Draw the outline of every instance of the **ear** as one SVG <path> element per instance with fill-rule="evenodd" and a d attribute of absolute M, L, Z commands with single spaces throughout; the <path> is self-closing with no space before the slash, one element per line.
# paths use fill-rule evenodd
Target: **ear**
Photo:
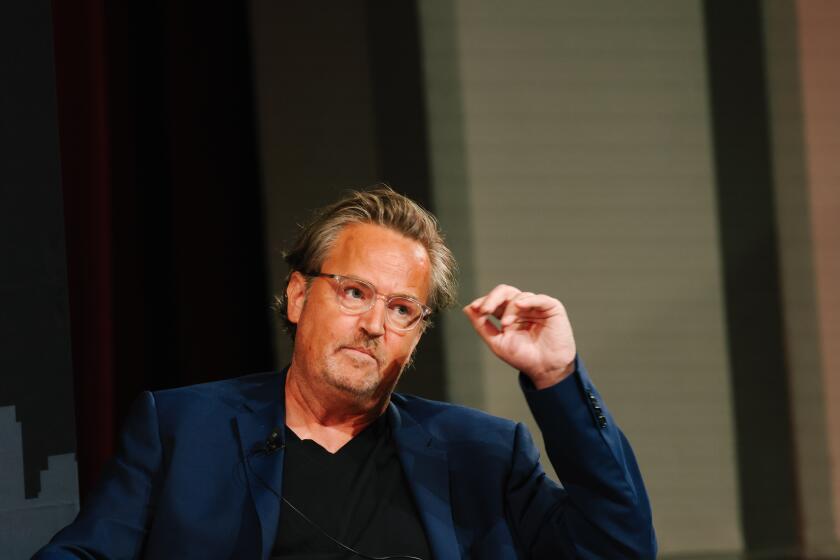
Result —
<path fill-rule="evenodd" d="M 286 289 L 287 307 L 287 315 L 290 323 L 297 324 L 301 315 L 306 297 L 307 286 L 306 277 L 296 271 L 292 273 Z"/>

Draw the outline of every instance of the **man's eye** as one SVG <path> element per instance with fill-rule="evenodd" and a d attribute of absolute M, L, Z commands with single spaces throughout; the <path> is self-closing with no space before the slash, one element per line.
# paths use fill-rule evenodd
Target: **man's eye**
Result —
<path fill-rule="evenodd" d="M 364 299 L 364 294 L 360 288 L 354 287 L 349 287 L 345 289 L 345 294 L 349 297 L 353 299 Z"/>
<path fill-rule="evenodd" d="M 404 305 L 396 305 L 395 308 L 396 312 L 401 315 L 405 316 L 410 314 L 410 311 L 408 307 Z"/>

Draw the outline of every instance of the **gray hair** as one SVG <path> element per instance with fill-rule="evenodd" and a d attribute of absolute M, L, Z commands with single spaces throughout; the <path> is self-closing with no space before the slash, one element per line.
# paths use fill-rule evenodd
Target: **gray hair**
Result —
<path fill-rule="evenodd" d="M 342 229 L 350 224 L 372 224 L 389 228 L 423 245 L 429 256 L 431 268 L 431 285 L 428 305 L 434 312 L 455 305 L 457 295 L 456 262 L 452 253 L 445 243 L 436 218 L 431 213 L 409 198 L 396 192 L 388 185 L 382 184 L 363 191 L 351 190 L 340 200 L 317 211 L 309 223 L 303 226 L 290 250 L 284 252 L 284 258 L 290 269 L 283 285 L 283 291 L 275 297 L 275 306 L 288 333 L 294 338 L 297 326 L 288 319 L 286 289 L 293 272 L 309 273 L 319 271 L 325 259 Z"/>

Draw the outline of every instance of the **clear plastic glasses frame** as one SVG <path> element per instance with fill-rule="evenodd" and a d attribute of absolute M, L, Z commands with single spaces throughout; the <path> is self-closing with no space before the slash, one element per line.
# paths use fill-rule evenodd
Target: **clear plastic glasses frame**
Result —
<path fill-rule="evenodd" d="M 378 299 L 385 301 L 386 321 L 390 328 L 402 332 L 410 331 L 431 314 L 432 310 L 413 297 L 401 295 L 393 295 L 389 296 L 378 294 L 375 286 L 368 282 L 354 277 L 318 272 L 304 274 L 309 277 L 321 277 L 334 280 L 337 284 L 336 297 L 340 308 L 347 314 L 356 315 L 364 313 L 372 308 Z"/>

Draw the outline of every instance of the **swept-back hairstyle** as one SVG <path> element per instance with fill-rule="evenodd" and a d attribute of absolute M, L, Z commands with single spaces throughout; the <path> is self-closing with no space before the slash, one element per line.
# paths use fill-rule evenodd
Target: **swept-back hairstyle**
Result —
<path fill-rule="evenodd" d="M 426 250 L 430 259 L 431 273 L 430 291 L 428 305 L 435 311 L 449 307 L 455 303 L 457 288 L 455 259 L 445 243 L 436 219 L 433 215 L 411 199 L 394 191 L 389 185 L 380 184 L 368 190 L 350 191 L 338 201 L 315 212 L 314 216 L 300 231 L 291 248 L 283 254 L 289 268 L 282 292 L 276 296 L 276 306 L 286 329 L 294 340 L 296 325 L 288 320 L 286 290 L 292 273 L 296 271 L 303 273 L 318 272 L 342 229 L 350 224 L 372 224 L 386 227 L 420 243 Z"/>

